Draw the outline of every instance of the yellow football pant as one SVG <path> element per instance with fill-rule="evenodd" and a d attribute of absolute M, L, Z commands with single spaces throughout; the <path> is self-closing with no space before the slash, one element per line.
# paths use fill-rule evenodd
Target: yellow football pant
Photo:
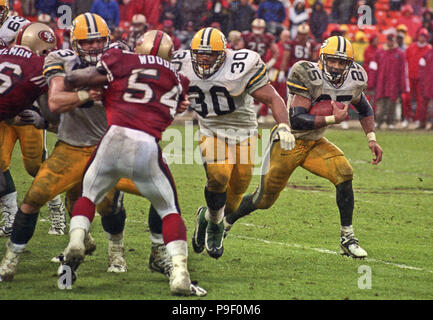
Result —
<path fill-rule="evenodd" d="M 9 125 L 3 120 L 0 124 L 0 140 L 1 144 L 0 149 L 0 169 L 4 172 L 9 169 L 12 153 L 17 140 L 19 141 L 23 160 L 26 171 L 32 176 L 36 176 L 42 162 L 43 148 L 43 130 L 39 130 L 32 125 L 18 126 L 13 126 Z"/>
<path fill-rule="evenodd" d="M 353 170 L 351 166 L 340 149 L 325 138 L 322 138 L 316 141 L 298 140 L 297 139 L 294 150 L 288 151 L 281 149 L 279 141 L 271 143 L 262 166 L 262 175 L 259 185 L 254 194 L 253 198 L 253 202 L 257 208 L 264 209 L 270 208 L 277 199 L 280 193 L 285 187 L 290 176 L 295 169 L 299 166 L 314 174 L 327 179 L 335 185 L 353 179 Z"/>
<path fill-rule="evenodd" d="M 95 146 L 85 147 L 74 147 L 58 140 L 54 149 L 48 159 L 43 162 L 38 173 L 35 178 L 23 201 L 34 208 L 39 209 L 46 203 L 59 194 L 66 192 L 66 203 L 68 211 L 72 212 L 73 206 L 75 202 L 81 195 L 81 183 L 86 166 L 93 153 Z M 113 202 L 115 191 L 119 190 L 135 194 L 140 195 L 132 181 L 125 179 L 120 179 L 115 189 L 111 190 L 103 201 L 96 207 L 99 214 L 104 215 L 111 214 L 113 210 Z"/>
<path fill-rule="evenodd" d="M 251 181 L 254 163 L 253 164 L 257 139 L 255 136 L 249 138 L 238 144 L 228 144 L 225 139 L 214 137 L 207 137 L 203 136 L 200 140 L 200 147 L 207 177 L 207 187 L 208 191 L 218 193 L 227 192 L 226 197 L 225 213 L 231 213 L 236 211 L 242 199 L 242 196 L 246 191 Z"/>

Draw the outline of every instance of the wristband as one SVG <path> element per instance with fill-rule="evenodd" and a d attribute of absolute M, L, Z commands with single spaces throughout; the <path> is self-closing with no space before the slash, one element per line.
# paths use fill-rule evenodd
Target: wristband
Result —
<path fill-rule="evenodd" d="M 326 125 L 331 125 L 336 123 L 336 120 L 334 115 L 330 116 L 325 116 L 325 119 Z"/>
<path fill-rule="evenodd" d="M 376 137 L 375 132 L 371 132 L 367 133 L 366 137 L 367 136 L 368 143 L 369 142 L 374 141 L 376 141 Z"/>
<path fill-rule="evenodd" d="M 89 99 L 89 92 L 86 90 L 79 90 L 78 92 L 77 90 L 78 99 L 82 102 L 87 102 Z"/>

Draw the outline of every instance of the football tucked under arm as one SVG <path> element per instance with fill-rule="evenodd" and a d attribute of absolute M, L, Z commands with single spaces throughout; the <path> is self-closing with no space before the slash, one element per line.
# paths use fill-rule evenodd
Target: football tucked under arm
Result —
<path fill-rule="evenodd" d="M 342 122 L 347 117 L 347 105 L 334 101 L 326 100 L 328 101 L 322 101 L 311 105 L 311 100 L 299 95 L 295 95 L 291 103 L 291 106 L 289 110 L 289 114 L 292 128 L 296 130 L 311 130 L 323 127 L 329 125 Z"/>
<path fill-rule="evenodd" d="M 332 116 L 333 114 L 333 107 L 331 103 L 331 100 L 322 100 L 312 105 L 308 113 L 312 115 L 323 116 Z M 337 107 L 341 109 L 345 109 L 345 104 L 344 104 L 340 102 L 334 101 Z"/>

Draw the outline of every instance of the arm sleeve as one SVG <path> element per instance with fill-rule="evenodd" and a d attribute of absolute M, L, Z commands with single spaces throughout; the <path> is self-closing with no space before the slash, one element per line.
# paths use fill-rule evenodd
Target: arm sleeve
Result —
<path fill-rule="evenodd" d="M 99 61 L 96 66 L 97 70 L 102 74 L 107 75 L 108 82 L 112 82 L 114 79 L 114 75 L 120 72 L 122 66 L 118 59 L 121 54 L 121 50 L 116 48 L 111 48 L 104 53 Z"/>

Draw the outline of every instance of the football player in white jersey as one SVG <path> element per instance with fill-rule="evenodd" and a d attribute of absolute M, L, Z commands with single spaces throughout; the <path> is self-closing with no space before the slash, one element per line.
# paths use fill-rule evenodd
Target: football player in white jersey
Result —
<path fill-rule="evenodd" d="M 0 122 L 0 131 L 3 138 L 1 145 L 0 168 L 4 174 L 6 182 L 6 189 L 0 195 L 0 204 L 3 216 L 4 223 L 0 228 L 0 236 L 6 237 L 10 236 L 15 213 L 17 210 L 17 194 L 14 182 L 10 173 L 9 168 L 12 152 L 17 141 L 19 141 L 23 160 L 26 171 L 34 178 L 40 166 L 42 161 L 46 159 L 48 151 L 46 148 L 46 130 L 41 130 L 33 125 L 37 116 L 34 111 L 28 110 L 26 112 L 29 116 L 27 120 L 28 125 L 10 125 L 5 122 Z M 8 16 L 9 12 L 9 0 L 0 0 L 0 46 L 8 46 L 13 43 L 17 34 L 22 27 L 30 23 L 26 18 L 18 16 Z M 51 226 L 48 233 L 55 235 L 63 235 L 66 227 L 65 218 L 65 209 L 63 204 L 59 195 L 48 202 L 50 214 Z"/>
<path fill-rule="evenodd" d="M 352 186 L 353 170 L 351 166 L 341 150 L 324 137 L 324 131 L 328 125 L 342 122 L 346 118 L 349 102 L 353 105 L 359 114 L 359 120 L 367 138 L 368 145 L 373 156 L 372 164 L 377 165 L 382 160 L 382 149 L 376 141 L 374 129 L 374 115 L 371 107 L 363 92 L 367 84 L 367 75 L 363 68 L 358 64 L 354 62 L 354 53 L 351 43 L 342 36 L 334 36 L 327 39 L 321 46 L 319 63 L 314 63 L 302 60 L 294 64 L 288 77 L 287 83 L 290 94 L 289 101 L 289 112 L 291 127 L 296 138 L 296 146 L 291 152 L 282 152 L 278 146 L 271 145 L 269 151 L 270 167 L 261 179 L 258 188 L 251 194 L 244 196 L 238 211 L 234 214 L 225 218 L 225 226 L 228 231 L 236 220 L 258 209 L 266 209 L 271 207 L 285 186 L 292 172 L 299 166 L 317 175 L 327 179 L 336 186 L 336 199 L 340 214 L 340 253 L 355 258 L 363 258 L 367 256 L 367 252 L 359 246 L 358 241 L 355 237 L 352 225 L 352 219 L 354 206 L 354 198 Z M 345 109 L 339 109 L 333 101 L 333 114 L 328 116 L 310 115 L 309 110 L 314 103 L 323 100 L 339 101 L 346 104 Z"/>
<path fill-rule="evenodd" d="M 258 53 L 245 49 L 235 51 L 227 48 L 225 36 L 216 28 L 203 28 L 196 33 L 191 42 L 191 49 L 176 52 L 172 61 L 190 81 L 189 98 L 192 107 L 198 115 L 200 138 L 200 145 L 207 178 L 207 182 L 204 192 L 207 206 L 198 208 L 196 215 L 196 226 L 192 241 L 194 252 L 199 253 L 206 249 L 211 258 L 219 258 L 223 253 L 223 236 L 224 232 L 223 217 L 237 210 L 243 194 L 251 182 L 257 134 L 257 119 L 251 103 L 255 99 L 269 106 L 277 123 L 274 136 L 277 144 L 286 151 L 294 148 L 294 138 L 288 124 L 288 112 L 283 100 L 269 83 L 265 65 Z"/>

